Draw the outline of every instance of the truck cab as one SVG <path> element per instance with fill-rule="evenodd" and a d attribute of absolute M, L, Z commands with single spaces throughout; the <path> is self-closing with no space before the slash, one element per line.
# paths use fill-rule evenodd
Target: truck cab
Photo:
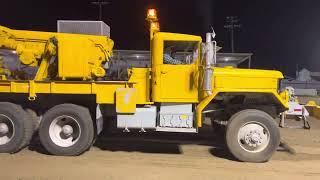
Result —
<path fill-rule="evenodd" d="M 201 49 L 200 49 L 202 41 L 201 37 L 190 35 L 158 32 L 155 35 L 152 40 L 152 59 L 151 57 L 152 65 L 152 100 L 156 102 L 195 103 L 199 102 L 199 69 L 201 53 Z M 166 62 L 165 56 L 173 56 L 171 58 L 178 62 Z M 170 51 L 172 52 L 165 52 Z"/>

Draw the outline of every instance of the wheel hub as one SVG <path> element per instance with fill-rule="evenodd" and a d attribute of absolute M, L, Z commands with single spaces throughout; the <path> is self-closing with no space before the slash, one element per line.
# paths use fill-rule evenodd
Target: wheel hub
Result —
<path fill-rule="evenodd" d="M 238 141 L 240 145 L 245 151 L 254 152 L 259 152 L 265 149 L 267 146 L 270 140 L 270 134 L 267 128 L 263 125 L 257 122 L 249 122 L 241 127 L 239 130 L 238 135 Z"/>
<path fill-rule="evenodd" d="M 65 136 L 69 137 L 70 136 L 73 134 L 73 130 L 72 126 L 68 125 L 64 125 L 62 128 L 62 132 L 63 132 Z"/>
<path fill-rule="evenodd" d="M 0 123 L 0 134 L 7 134 L 9 132 L 9 128 L 7 124 L 5 123 Z"/>
<path fill-rule="evenodd" d="M 77 119 L 74 118 L 70 116 L 65 115 L 61 115 L 63 116 L 56 117 L 51 123 L 49 127 L 49 135 L 52 141 L 52 142 L 61 147 L 69 147 L 74 145 L 79 139 L 81 135 L 81 129 Z"/>
<path fill-rule="evenodd" d="M 0 114 L 0 145 L 4 145 L 9 143 L 11 141 L 15 134 L 15 128 L 12 120 L 7 116 L 3 114 Z"/>
<path fill-rule="evenodd" d="M 245 140 L 246 144 L 250 145 L 248 146 L 256 147 L 257 145 L 261 145 L 262 139 L 263 139 L 258 131 L 250 131 L 249 133 L 245 135 Z"/>

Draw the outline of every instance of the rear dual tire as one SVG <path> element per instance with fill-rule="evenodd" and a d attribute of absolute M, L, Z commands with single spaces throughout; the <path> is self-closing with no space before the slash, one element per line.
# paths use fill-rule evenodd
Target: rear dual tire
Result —
<path fill-rule="evenodd" d="M 55 155 L 68 156 L 74 156 L 79 155 L 89 149 L 92 144 L 94 137 L 94 127 L 90 112 L 89 112 L 88 108 L 72 104 L 62 104 L 54 107 L 47 111 L 44 115 L 42 120 L 40 124 L 39 131 L 40 140 L 45 149 L 51 154 Z"/>
<path fill-rule="evenodd" d="M 6 102 L 0 102 L 0 153 L 14 153 L 19 151 L 23 148 L 28 145 L 32 137 L 33 131 L 33 125 L 32 120 L 31 122 L 32 117 L 18 105 L 12 103 Z"/>

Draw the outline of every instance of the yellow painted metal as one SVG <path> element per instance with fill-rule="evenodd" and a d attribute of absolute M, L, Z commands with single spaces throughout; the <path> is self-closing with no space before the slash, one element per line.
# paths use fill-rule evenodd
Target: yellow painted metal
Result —
<path fill-rule="evenodd" d="M 115 95 L 116 89 L 121 88 L 129 88 L 133 85 L 125 81 L 99 81 L 94 82 L 82 81 L 59 81 L 49 82 L 41 81 L 37 82 L 37 81 L 32 82 L 28 81 L 10 81 L 6 80 L 4 81 L 0 81 L 0 93 L 18 93 L 29 94 L 30 98 L 35 97 L 34 95 L 39 94 L 75 94 L 92 95 L 96 95 L 96 103 L 101 104 L 115 104 Z"/>
<path fill-rule="evenodd" d="M 57 56 L 58 60 L 58 69 L 57 78 L 65 80 L 66 79 L 77 79 L 90 80 L 96 77 L 103 77 L 105 74 L 105 70 L 100 66 L 103 62 L 108 61 L 109 57 L 112 55 L 113 41 L 107 37 L 103 36 L 72 34 L 60 33 L 42 32 L 32 31 L 14 30 L 0 26 L 0 48 L 3 48 L 16 50 L 20 60 L 23 64 L 31 66 L 41 66 L 35 80 L 43 80 L 47 78 L 48 64 L 52 57 Z M 56 54 L 58 51 L 58 57 Z"/>
<path fill-rule="evenodd" d="M 3 62 L 3 57 L 0 56 L 0 80 L 6 80 L 6 76 L 9 75 L 10 75 L 10 71 L 4 67 Z"/>
<path fill-rule="evenodd" d="M 42 55 L 42 60 L 41 62 L 35 78 L 34 80 L 39 81 L 45 80 L 47 78 L 48 74 L 50 61 L 53 56 L 56 56 L 57 50 L 57 46 L 56 48 L 57 43 L 55 38 L 50 38 L 47 42 L 45 46 L 44 51 Z"/>
<path fill-rule="evenodd" d="M 175 65 L 175 66 L 163 64 L 164 41 L 191 41 L 202 42 L 201 37 L 197 36 L 181 34 L 160 32 L 156 29 L 153 29 L 152 22 L 159 22 L 157 18 L 153 21 L 149 12 L 147 19 L 150 23 L 150 41 L 152 65 L 152 101 L 157 102 L 181 102 L 198 103 L 196 113 L 196 121 L 197 127 L 202 127 L 202 110 L 221 92 L 240 92 L 244 93 L 248 92 L 257 93 L 263 93 L 272 94 L 284 108 L 288 108 L 286 97 L 278 93 L 278 81 L 283 78 L 282 73 L 277 71 L 256 70 L 250 69 L 237 69 L 228 67 L 224 68 L 213 68 L 214 75 L 212 80 L 213 88 L 212 94 L 208 95 L 201 89 L 203 78 L 200 74 L 203 74 L 203 69 L 200 63 L 200 56 L 195 64 L 196 65 Z M 201 52 L 200 45 L 198 52 Z"/>
<path fill-rule="evenodd" d="M 205 107 L 214 99 L 219 92 L 217 91 L 213 91 L 211 95 L 208 95 L 202 99 L 200 103 L 197 105 L 196 112 L 196 126 L 198 127 L 202 127 L 202 112 Z"/>
<path fill-rule="evenodd" d="M 28 99 L 31 101 L 34 101 L 36 98 L 36 94 L 35 83 L 32 79 L 30 82 L 29 80 L 29 95 Z"/>
<path fill-rule="evenodd" d="M 198 66 L 196 64 L 186 65 L 170 65 L 164 64 L 160 66 L 160 82 L 159 80 L 160 85 L 157 84 L 153 85 L 160 89 L 160 97 L 154 101 L 161 102 L 183 102 L 198 103 L 198 93 L 199 89 L 198 76 L 197 70 Z"/>
<path fill-rule="evenodd" d="M 213 92 L 210 96 L 202 92 L 201 102 L 198 104 L 196 113 L 197 115 L 196 120 L 198 128 L 202 126 L 202 112 L 205 107 L 215 98 L 217 94 L 222 93 L 260 93 L 269 94 L 273 95 L 284 108 L 288 108 L 288 102 L 285 97 L 281 96 L 278 92 L 278 80 L 283 78 L 282 73 L 278 71 L 262 70 L 250 69 L 228 68 L 222 68 L 216 67 L 212 69 L 214 73 L 212 81 L 213 87 Z"/>
<path fill-rule="evenodd" d="M 278 87 L 278 80 L 283 78 L 282 72 L 276 71 L 260 70 L 250 69 L 228 68 L 215 68 L 213 69 L 214 73 L 213 79 L 214 89 L 223 89 L 227 91 L 229 90 L 236 89 L 262 89 L 260 90 L 266 89 L 273 90 L 277 93 Z"/>
<path fill-rule="evenodd" d="M 289 91 L 288 90 L 284 90 L 280 92 L 279 95 L 281 98 L 282 99 L 286 102 L 289 102 L 290 98 L 289 95 Z"/>
<path fill-rule="evenodd" d="M 105 76 L 105 70 L 100 65 L 109 58 L 112 51 L 113 43 L 110 41 L 97 41 L 97 39 L 91 39 L 86 36 L 79 36 L 72 38 L 68 36 L 63 35 L 58 38 L 58 48 L 59 46 L 58 55 L 59 59 L 58 68 L 58 77 L 64 79 L 77 78 L 81 78 L 85 80 L 90 79 L 94 77 L 101 77 Z M 103 40 L 107 40 L 107 38 L 101 36 Z"/>
<path fill-rule="evenodd" d="M 281 98 L 277 92 L 271 89 L 228 89 L 230 90 L 222 89 L 214 89 L 213 93 L 210 95 L 205 96 L 200 102 L 197 107 L 196 112 L 196 121 L 197 127 L 202 127 L 202 112 L 205 107 L 215 98 L 217 94 L 222 93 L 259 93 L 270 94 L 274 96 L 279 103 L 281 105 L 285 108 L 287 109 L 288 107 L 288 102 Z"/>
<path fill-rule="evenodd" d="M 137 92 L 137 100 L 136 98 L 137 104 L 152 104 L 152 102 L 150 102 L 150 89 L 151 73 L 151 69 L 149 68 L 132 68 L 128 70 L 129 79 L 128 82 L 133 84 L 133 88 L 135 88 Z"/>
<path fill-rule="evenodd" d="M 4 78 L 0 81 L 0 93 L 23 93 L 29 96 L 29 100 L 34 100 L 38 94 L 71 94 L 95 95 L 97 104 L 116 104 L 117 112 L 122 113 L 134 113 L 136 104 L 150 104 L 158 102 L 189 103 L 193 103 L 197 105 L 196 114 L 196 121 L 197 127 L 202 127 L 202 111 L 220 92 L 253 93 L 264 93 L 273 95 L 278 102 L 287 109 L 287 101 L 284 93 L 278 93 L 278 82 L 283 76 L 280 72 L 275 71 L 229 68 L 213 68 L 213 76 L 212 80 L 213 88 L 212 94 L 206 94 L 202 89 L 203 75 L 203 68 L 200 62 L 200 44 L 202 40 L 200 36 L 182 34 L 158 32 L 160 28 L 151 23 L 158 23 L 158 19 L 151 16 L 149 18 L 151 34 L 151 50 L 152 68 L 132 68 L 128 70 L 129 77 L 129 81 L 83 81 L 86 80 L 98 80 L 94 77 L 102 77 L 106 74 L 101 65 L 112 55 L 113 41 L 107 37 L 99 36 L 42 32 L 13 30 L 0 26 L 0 48 L 12 49 L 16 51 L 22 63 L 29 66 L 39 67 L 36 77 L 34 81 L 9 81 Z M 199 55 L 195 63 L 187 65 L 171 65 L 163 64 L 164 41 L 184 41 L 197 42 Z M 56 55 L 58 59 L 57 70 L 57 81 L 45 81 L 49 73 L 48 67 L 51 60 Z"/>
<path fill-rule="evenodd" d="M 37 96 L 37 94 L 91 94 L 96 95 L 96 102 L 100 104 L 115 104 L 114 98 L 115 94 L 117 88 L 134 88 L 136 91 L 136 100 L 135 100 L 137 104 L 151 104 L 154 102 L 150 102 L 150 68 L 133 68 L 129 70 L 129 77 L 130 77 L 129 81 L 96 81 L 92 82 L 82 81 L 55 81 L 51 82 L 39 81 L 7 81 L 9 80 L 0 81 L 0 93 L 23 93 L 28 94 L 29 100 L 34 100 Z"/>
<path fill-rule="evenodd" d="M 305 105 L 305 109 L 306 108 L 310 115 L 311 116 L 312 116 L 318 119 L 319 121 L 320 119 L 320 106 L 318 105 L 317 104 L 315 101 L 310 101 Z"/>
<path fill-rule="evenodd" d="M 135 113 L 136 111 L 136 102 L 137 96 L 136 89 L 132 88 L 117 88 L 116 91 L 116 112 L 119 113 Z"/>
<path fill-rule="evenodd" d="M 308 103 L 304 106 L 318 106 L 316 102 L 314 101 L 308 101 Z"/>
<path fill-rule="evenodd" d="M 320 105 L 319 107 L 315 101 L 307 101 L 309 102 L 305 105 L 304 105 L 307 110 L 308 111 L 310 116 L 313 116 L 318 118 L 319 120 L 320 118 L 319 118 L 320 116 L 320 110 L 319 112 Z"/>
<path fill-rule="evenodd" d="M 166 33 L 160 32 L 155 34 L 152 40 L 152 100 L 155 102 L 198 102 L 198 94 L 199 88 L 198 84 L 199 78 L 198 64 L 200 56 L 199 56 L 197 61 L 193 64 L 185 65 L 173 65 L 163 64 L 163 57 L 164 41 L 182 41 L 199 42 L 199 50 L 202 40 L 200 36 L 186 35 L 187 34 Z"/>

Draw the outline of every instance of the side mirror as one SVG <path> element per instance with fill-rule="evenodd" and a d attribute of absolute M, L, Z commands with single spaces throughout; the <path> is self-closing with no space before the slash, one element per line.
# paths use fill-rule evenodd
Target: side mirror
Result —
<path fill-rule="evenodd" d="M 211 27 L 212 31 L 211 35 L 213 40 L 214 39 L 215 39 L 216 34 L 213 28 L 214 27 Z"/>

